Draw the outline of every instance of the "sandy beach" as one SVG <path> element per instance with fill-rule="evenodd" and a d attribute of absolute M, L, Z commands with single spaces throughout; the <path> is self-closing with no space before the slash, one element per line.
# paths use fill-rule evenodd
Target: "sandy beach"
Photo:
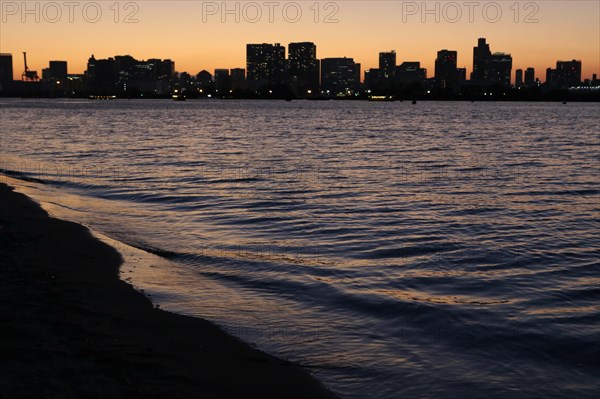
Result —
<path fill-rule="evenodd" d="M 2 317 L 0 333 L 0 397 L 91 398 L 149 397 L 160 398 L 328 398 L 335 397 L 304 369 L 261 352 L 227 334 L 210 322 L 174 314 L 154 308 L 147 298 L 119 279 L 120 255 L 112 248 L 94 238 L 86 228 L 77 224 L 52 218 L 36 203 L 0 183 L 0 271 L 0 298 Z"/>

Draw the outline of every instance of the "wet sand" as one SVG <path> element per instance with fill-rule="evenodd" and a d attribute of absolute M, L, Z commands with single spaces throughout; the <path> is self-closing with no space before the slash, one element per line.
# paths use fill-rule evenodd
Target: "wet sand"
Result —
<path fill-rule="evenodd" d="M 77 224 L 52 218 L 36 203 L 0 183 L 0 308 L 2 324 L 0 331 L 0 398 L 40 397 L 53 398 L 130 398 L 334 398 L 331 394 L 304 369 L 266 354 L 229 335 L 208 321 L 174 314 L 154 308 L 148 299 L 119 278 L 120 255 L 111 247 L 95 239 L 86 228 Z"/>

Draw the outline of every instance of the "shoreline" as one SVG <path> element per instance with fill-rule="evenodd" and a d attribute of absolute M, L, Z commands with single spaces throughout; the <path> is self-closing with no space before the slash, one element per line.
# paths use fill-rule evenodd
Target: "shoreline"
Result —
<path fill-rule="evenodd" d="M 306 101 L 313 102 L 332 101 L 336 102 L 340 101 L 345 102 L 383 102 L 387 103 L 392 102 L 396 102 L 400 103 L 405 102 L 409 103 L 414 100 L 421 102 L 437 102 L 460 103 L 468 102 L 485 103 L 560 103 L 564 102 L 571 103 L 600 103 L 600 96 L 556 95 L 557 96 L 537 97 L 511 97 L 475 96 L 477 97 L 460 96 L 448 98 L 447 97 L 423 96 L 408 96 L 391 100 L 373 100 L 366 97 L 334 97 L 298 98 L 275 97 L 271 98 L 257 97 L 216 97 L 212 98 L 204 97 L 187 97 L 186 101 L 290 101 Z M 2 95 L 0 99 L 33 100 L 90 100 L 90 102 L 98 101 L 131 100 L 151 101 L 156 100 L 166 100 L 173 101 L 170 96 L 160 97 L 129 97 L 125 96 L 112 98 L 91 98 L 87 96 L 68 97 L 52 96 Z"/>
<path fill-rule="evenodd" d="M 259 351 L 206 320 L 171 313 L 155 308 L 147 297 L 119 278 L 119 269 L 123 261 L 117 250 L 95 238 L 85 226 L 50 217 L 35 201 L 0 182 L 0 237 L 2 281 L 1 297 L 5 328 L 1 329 L 3 370 L 0 374 L 0 397 L 25 397 L 33 394 L 46 397 L 157 397 L 186 398 L 190 397 L 231 398 L 336 398 L 333 394 L 301 367 Z"/>

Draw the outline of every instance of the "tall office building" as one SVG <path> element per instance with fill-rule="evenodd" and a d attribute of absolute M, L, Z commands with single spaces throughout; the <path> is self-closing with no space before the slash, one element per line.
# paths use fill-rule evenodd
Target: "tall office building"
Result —
<path fill-rule="evenodd" d="M 306 95 L 308 91 L 317 92 L 319 85 L 319 63 L 316 57 L 316 45 L 311 42 L 300 42 L 296 43 L 290 43 L 288 47 L 288 80 L 293 91 L 298 95 Z"/>
<path fill-rule="evenodd" d="M 474 47 L 473 56 L 473 70 L 471 74 L 471 80 L 478 81 L 486 81 L 486 66 L 491 56 L 490 46 L 486 42 L 486 38 L 478 38 L 478 45 Z"/>
<path fill-rule="evenodd" d="M 247 88 L 246 81 L 246 72 L 244 68 L 234 68 L 230 70 L 231 89 L 236 90 L 243 89 Z"/>
<path fill-rule="evenodd" d="M 354 62 L 353 58 L 326 58 L 321 60 L 321 89 L 331 95 L 350 95 L 360 88 L 360 64 Z"/>
<path fill-rule="evenodd" d="M 557 61 L 556 68 L 556 72 L 555 81 L 560 85 L 564 87 L 569 86 L 576 86 L 580 85 L 581 81 L 582 62 L 578 60 L 573 60 L 571 61 Z"/>
<path fill-rule="evenodd" d="M 396 51 L 392 51 L 388 52 L 379 52 L 379 67 L 380 75 L 381 79 L 385 80 L 389 80 L 394 78 L 396 70 Z"/>
<path fill-rule="evenodd" d="M 512 69 L 512 57 L 510 54 L 502 53 L 494 53 L 488 61 L 486 69 L 486 82 L 493 84 L 499 84 L 506 87 L 509 87 L 511 83 Z"/>
<path fill-rule="evenodd" d="M 515 73 L 515 87 L 519 88 L 523 86 L 524 85 L 523 78 L 523 70 L 521 69 L 517 69 Z"/>
<path fill-rule="evenodd" d="M 556 73 L 556 69 L 548 68 L 546 70 L 546 76 L 545 83 L 548 84 L 553 83 L 555 80 Z"/>
<path fill-rule="evenodd" d="M 473 58 L 473 70 L 471 74 L 471 80 L 477 83 L 488 85 L 495 85 L 499 84 L 506 87 L 510 86 L 512 71 L 512 58 L 510 54 L 498 52 L 491 54 L 490 47 L 485 38 L 478 38 L 478 45 L 474 47 Z"/>
<path fill-rule="evenodd" d="M 437 84 L 442 87 L 449 88 L 456 84 L 459 79 L 459 72 L 457 68 L 457 53 L 458 52 L 445 49 L 438 51 L 436 60 L 435 61 L 435 79 Z"/>
<path fill-rule="evenodd" d="M 13 73 L 12 54 L 4 53 L 0 53 L 0 91 L 6 90 L 8 85 L 13 81 Z"/>
<path fill-rule="evenodd" d="M 274 44 L 265 44 L 247 44 L 247 55 L 246 53 L 247 66 L 246 70 L 247 74 L 247 80 L 257 82 L 263 84 L 279 84 L 283 81 L 285 69 L 285 48 L 278 43 Z"/>
<path fill-rule="evenodd" d="M 536 86 L 535 85 L 535 69 L 532 67 L 530 67 L 526 69 L 524 76 L 524 82 L 525 86 L 530 87 Z"/>

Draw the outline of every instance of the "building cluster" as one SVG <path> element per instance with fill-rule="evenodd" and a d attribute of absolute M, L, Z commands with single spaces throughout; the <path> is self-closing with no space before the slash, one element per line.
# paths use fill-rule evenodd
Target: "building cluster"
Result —
<path fill-rule="evenodd" d="M 427 70 L 421 67 L 420 62 L 416 61 L 406 61 L 397 66 L 396 51 L 379 52 L 379 68 L 373 68 L 365 71 L 364 85 L 366 90 L 371 93 L 390 94 L 399 87 L 425 81 L 427 78 Z"/>
<path fill-rule="evenodd" d="M 104 94 L 121 93 L 131 93 L 135 94 L 152 93 L 160 95 L 168 95 L 171 91 L 172 80 L 175 73 L 174 62 L 170 60 L 152 59 L 139 61 L 128 55 L 105 59 L 96 59 L 93 54 L 88 60 L 87 69 L 83 77 L 89 92 Z"/>
<path fill-rule="evenodd" d="M 348 57 L 318 58 L 316 45 L 311 42 L 290 43 L 287 48 L 279 43 L 246 44 L 246 68 L 215 69 L 213 74 L 205 70 L 196 75 L 176 72 L 174 61 L 167 59 L 138 60 L 128 55 L 98 60 L 92 55 L 83 74 L 68 74 L 67 61 L 50 61 L 48 68 L 43 69 L 40 80 L 36 72 L 28 69 L 25 55 L 25 68 L 21 80 L 13 80 L 13 60 L 11 54 L 0 54 L 0 94 L 36 94 L 56 96 L 96 95 L 139 96 L 167 96 L 176 90 L 189 96 L 226 97 L 274 97 L 278 96 L 308 98 L 351 97 L 377 95 L 416 95 L 427 93 L 455 96 L 466 94 L 535 89 L 557 90 L 584 86 L 595 87 L 600 85 L 595 74 L 592 80 L 582 81 L 582 61 L 558 61 L 555 68 L 548 68 L 544 84 L 537 78 L 535 68 L 516 69 L 514 81 L 512 55 L 501 52 L 492 52 L 485 38 L 480 38 L 473 50 L 472 72 L 467 80 L 466 68 L 458 66 L 458 51 L 443 49 L 436 53 L 434 76 L 430 77 L 419 61 L 404 61 L 398 64 L 396 51 L 379 52 L 379 66 L 364 71 L 364 78 L 361 83 L 361 64 Z"/>
<path fill-rule="evenodd" d="M 300 42 L 288 44 L 288 55 L 286 59 L 286 48 L 278 43 L 272 44 L 247 44 L 246 49 L 246 69 L 239 68 L 231 70 L 229 85 L 223 84 L 218 84 L 219 79 L 214 79 L 215 89 L 221 92 L 237 91 L 242 90 L 258 93 L 267 93 L 275 91 L 301 97 L 321 94 L 342 93 L 351 95 L 360 91 L 361 87 L 360 77 L 361 73 L 361 66 L 352 59 L 347 57 L 318 59 L 316 45 L 311 42 Z M 221 81 L 225 81 L 227 70 L 223 70 L 223 75 Z"/>

